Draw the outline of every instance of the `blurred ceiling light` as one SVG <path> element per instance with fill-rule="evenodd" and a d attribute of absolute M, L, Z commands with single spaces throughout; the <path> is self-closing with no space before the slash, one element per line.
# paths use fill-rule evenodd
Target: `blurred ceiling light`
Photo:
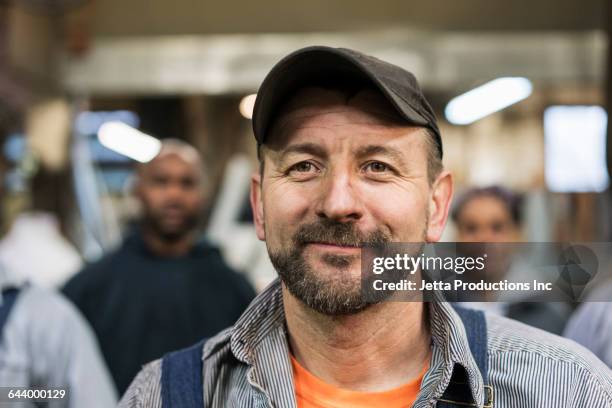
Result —
<path fill-rule="evenodd" d="M 566 106 L 552 106 L 547 108 L 544 113 L 545 157 L 545 177 L 547 187 L 554 192 L 601 192 L 607 189 L 610 183 L 606 161 L 606 146 L 607 114 L 601 106 L 590 106 L 568 105 Z"/>
<path fill-rule="evenodd" d="M 448 121 L 453 124 L 460 125 L 467 125 L 493 113 L 501 110 L 526 98 L 531 94 L 533 88 L 532 84 L 528 79 L 521 77 L 502 77 L 491 81 L 480 86 L 452 99 L 446 107 L 445 114 Z"/>
<path fill-rule="evenodd" d="M 145 163 L 153 159 L 159 152 L 161 148 L 161 141 L 134 128 L 121 122 L 115 121 L 103 123 L 98 132 L 98 138 L 101 144 L 106 147 L 123 155 L 131 158 L 142 163 Z"/>
<path fill-rule="evenodd" d="M 252 94 L 245 96 L 241 101 L 239 105 L 239 110 L 242 116 L 248 119 L 252 119 L 253 111 L 254 107 L 256 98 L 256 94 Z"/>

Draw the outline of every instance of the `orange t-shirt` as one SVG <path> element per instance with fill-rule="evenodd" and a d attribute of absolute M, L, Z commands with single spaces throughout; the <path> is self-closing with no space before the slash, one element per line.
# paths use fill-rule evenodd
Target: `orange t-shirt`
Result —
<path fill-rule="evenodd" d="M 399 387 L 384 392 L 367 392 L 351 391 L 327 384 L 313 375 L 300 365 L 295 358 L 291 356 L 293 370 L 295 390 L 298 408 L 378 408 L 410 408 L 416 399 L 424 375 L 429 365 L 425 366 L 419 377 Z"/>

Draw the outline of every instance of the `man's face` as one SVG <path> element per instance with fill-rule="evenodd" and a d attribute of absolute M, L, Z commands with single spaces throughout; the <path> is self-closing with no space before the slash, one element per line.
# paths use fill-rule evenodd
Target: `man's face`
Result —
<path fill-rule="evenodd" d="M 314 88 L 301 91 L 289 103 L 285 113 L 279 117 L 265 147 L 263 180 L 258 174 L 253 177 L 251 197 L 259 239 L 266 241 L 269 254 L 283 282 L 292 294 L 312 308 L 328 315 L 354 313 L 366 307 L 360 300 L 360 246 L 362 242 L 414 242 L 437 241 L 444 225 L 452 188 L 449 174 L 442 175 L 443 193 L 434 194 L 427 175 L 426 133 L 422 129 L 400 125 L 389 116 L 392 109 L 379 95 L 372 92 L 359 93 L 347 102 L 345 96 L 338 92 Z"/>
<path fill-rule="evenodd" d="M 457 221 L 458 241 L 463 242 L 516 242 L 519 238 L 519 230 L 512 218 L 509 209 L 502 200 L 494 196 L 486 195 L 475 197 L 465 203 L 459 214 Z"/>
<path fill-rule="evenodd" d="M 143 206 L 143 219 L 145 226 L 164 240 L 173 241 L 181 238 L 195 229 L 199 221 L 203 203 L 203 192 L 201 184 L 201 171 L 197 164 L 185 160 L 176 154 L 166 154 L 158 157 L 146 165 L 141 170 L 137 190 L 137 194 Z"/>

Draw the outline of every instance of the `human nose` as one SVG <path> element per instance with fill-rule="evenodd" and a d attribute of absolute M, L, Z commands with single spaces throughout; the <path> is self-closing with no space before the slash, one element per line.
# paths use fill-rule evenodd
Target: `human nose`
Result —
<path fill-rule="evenodd" d="M 363 208 L 362 203 L 355 188 L 354 183 L 349 172 L 341 172 L 337 171 L 328 175 L 326 180 L 322 184 L 316 211 L 317 215 L 322 218 L 330 219 L 341 222 L 358 221 L 363 215 Z"/>
<path fill-rule="evenodd" d="M 184 190 L 180 183 L 169 182 L 164 190 L 164 194 L 167 200 L 170 201 L 175 201 L 181 199 L 184 193 Z"/>

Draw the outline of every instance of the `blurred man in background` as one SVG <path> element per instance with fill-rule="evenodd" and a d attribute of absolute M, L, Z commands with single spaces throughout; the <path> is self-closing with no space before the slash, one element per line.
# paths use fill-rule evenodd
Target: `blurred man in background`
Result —
<path fill-rule="evenodd" d="M 504 244 L 522 241 L 521 226 L 522 220 L 521 197 L 509 190 L 499 186 L 491 186 L 482 188 L 472 188 L 459 197 L 452 213 L 452 218 L 456 225 L 458 242 L 497 243 L 501 245 L 500 250 L 504 251 Z M 527 301 L 511 302 L 491 301 L 487 302 L 465 302 L 461 305 L 500 314 L 556 334 L 561 334 L 571 311 L 570 305 L 559 302 L 531 302 Z M 507 277 L 517 265 L 507 265 L 497 268 L 486 268 L 481 275 L 474 270 L 474 280 L 498 281 Z M 509 252 L 507 262 L 513 262 Z M 511 248 L 505 248 L 511 253 Z"/>
<path fill-rule="evenodd" d="M 65 293 L 82 311 L 94 328 L 119 391 L 123 392 L 144 363 L 158 358 L 168 351 L 186 346 L 233 324 L 254 296 L 254 292 L 246 280 L 227 266 L 218 250 L 203 242 L 198 241 L 199 228 L 204 202 L 204 175 L 200 156 L 194 148 L 178 140 L 168 140 L 163 143 L 160 153 L 151 161 L 138 169 L 135 193 L 142 206 L 142 218 L 140 224 L 126 239 L 120 248 L 75 276 L 65 287 Z"/>

